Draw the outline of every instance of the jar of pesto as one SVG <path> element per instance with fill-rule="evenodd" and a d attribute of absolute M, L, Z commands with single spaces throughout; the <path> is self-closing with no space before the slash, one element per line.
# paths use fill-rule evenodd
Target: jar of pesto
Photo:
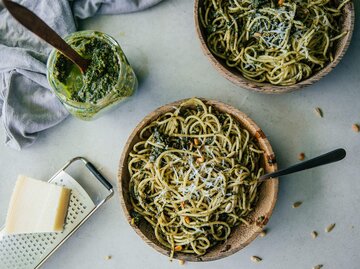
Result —
<path fill-rule="evenodd" d="M 51 52 L 47 64 L 47 77 L 51 87 L 56 95 L 72 115 L 84 120 L 90 120 L 96 118 L 105 111 L 131 96 L 135 91 L 137 87 L 137 80 L 134 72 L 120 46 L 113 38 L 106 34 L 95 31 L 81 31 L 70 34 L 64 40 L 83 57 L 92 60 L 87 70 L 82 74 L 79 68 L 67 58 L 55 49 Z"/>

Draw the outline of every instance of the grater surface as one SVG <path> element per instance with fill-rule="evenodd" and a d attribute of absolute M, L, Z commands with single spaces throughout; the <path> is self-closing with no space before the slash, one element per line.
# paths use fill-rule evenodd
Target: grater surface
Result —
<path fill-rule="evenodd" d="M 0 269 L 34 269 L 64 240 L 96 206 L 87 193 L 77 181 L 64 171 L 61 171 L 53 178 L 49 182 L 57 185 L 66 187 L 71 189 L 71 193 L 67 215 L 65 222 L 64 229 L 62 232 L 21 234 L 13 235 L 2 235 L 0 230 Z"/>

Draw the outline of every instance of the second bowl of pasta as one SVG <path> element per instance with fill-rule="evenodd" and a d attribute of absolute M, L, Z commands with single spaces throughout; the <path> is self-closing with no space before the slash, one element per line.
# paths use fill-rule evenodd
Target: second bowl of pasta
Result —
<path fill-rule="evenodd" d="M 258 179 L 262 174 L 275 171 L 277 167 L 275 156 L 265 134 L 248 116 L 236 109 L 218 101 L 193 98 L 165 105 L 151 113 L 141 121 L 130 136 L 125 146 L 119 165 L 118 182 L 121 203 L 127 220 L 144 241 L 160 252 L 171 257 L 191 261 L 208 261 L 223 258 L 238 251 L 255 239 L 269 220 L 277 198 L 278 180 L 274 179 L 259 183 Z"/>
<path fill-rule="evenodd" d="M 355 15 L 352 0 L 241 0 L 195 0 L 195 9 L 194 13 L 196 30 L 204 53 L 219 72 L 229 80 L 241 87 L 266 93 L 281 93 L 295 90 L 315 83 L 327 74 L 339 63 L 349 46 L 353 31 Z"/>

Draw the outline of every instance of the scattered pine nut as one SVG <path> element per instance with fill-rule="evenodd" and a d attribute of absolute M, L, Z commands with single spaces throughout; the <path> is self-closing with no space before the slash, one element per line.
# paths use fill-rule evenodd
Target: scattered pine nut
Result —
<path fill-rule="evenodd" d="M 109 255 L 107 256 L 105 256 L 105 260 L 109 260 L 113 257 Z"/>
<path fill-rule="evenodd" d="M 292 207 L 295 208 L 297 208 L 301 206 L 302 204 L 302 202 L 300 201 L 296 201 L 298 202 L 293 203 Z"/>
<path fill-rule="evenodd" d="M 324 266 L 321 264 L 314 266 L 313 269 L 320 269 Z"/>
<path fill-rule="evenodd" d="M 191 223 L 190 222 L 190 217 L 186 216 L 184 219 L 187 224 Z"/>
<path fill-rule="evenodd" d="M 317 107 L 316 106 L 315 111 L 319 117 L 323 118 L 323 112 L 321 108 Z"/>
<path fill-rule="evenodd" d="M 326 227 L 325 231 L 328 233 L 329 233 L 334 229 L 336 224 L 334 223 L 332 224 L 330 224 L 330 225 Z"/>
<path fill-rule="evenodd" d="M 251 256 L 251 260 L 254 262 L 258 262 L 257 263 L 262 261 L 262 258 L 261 258 L 257 256 Z"/>
<path fill-rule="evenodd" d="M 232 203 L 230 202 L 226 205 L 225 210 L 225 212 L 228 213 L 230 212 L 232 207 Z"/>
<path fill-rule="evenodd" d="M 266 229 L 264 230 L 261 232 L 260 232 L 259 236 L 261 237 L 265 237 L 267 234 L 267 230 Z"/>
<path fill-rule="evenodd" d="M 183 200 L 181 203 L 181 208 L 184 209 L 185 207 L 185 202 Z"/>
<path fill-rule="evenodd" d="M 178 246 L 175 246 L 174 250 L 177 251 L 181 251 L 182 250 L 182 246 L 180 245 L 176 245 Z"/>
<path fill-rule="evenodd" d="M 195 137 L 194 142 L 195 146 L 198 146 L 200 143 L 198 139 L 196 138 Z"/>
<path fill-rule="evenodd" d="M 305 159 L 305 155 L 302 151 L 300 154 L 299 152 L 298 159 L 301 161 Z"/>
<path fill-rule="evenodd" d="M 184 265 L 185 261 L 183 260 L 179 260 L 178 263 L 179 261 L 179 265 Z"/>
<path fill-rule="evenodd" d="M 315 231 L 314 230 L 311 234 L 312 238 L 315 239 L 318 235 L 319 234 Z"/>
<path fill-rule="evenodd" d="M 284 4 L 284 0 L 278 0 L 278 5 L 281 6 Z"/>
<path fill-rule="evenodd" d="M 205 160 L 203 156 L 201 157 L 196 159 L 196 162 L 199 163 L 203 163 Z"/>
<path fill-rule="evenodd" d="M 360 133 L 360 126 L 358 124 L 354 124 L 353 123 L 352 128 L 353 131 L 358 133 L 359 131 Z"/>

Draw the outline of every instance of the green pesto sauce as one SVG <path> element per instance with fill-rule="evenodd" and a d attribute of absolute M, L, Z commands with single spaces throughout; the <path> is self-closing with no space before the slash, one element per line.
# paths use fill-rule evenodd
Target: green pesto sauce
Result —
<path fill-rule="evenodd" d="M 78 102 L 95 104 L 102 99 L 114 89 L 119 80 L 120 68 L 119 59 L 115 51 L 110 45 L 100 38 L 96 37 L 81 37 L 71 42 L 70 44 L 83 58 L 91 59 L 91 63 L 84 74 L 82 74 L 79 68 L 67 58 L 60 53 L 59 52 L 55 61 L 54 76 L 60 83 L 64 84 L 67 92 L 68 98 Z"/>

